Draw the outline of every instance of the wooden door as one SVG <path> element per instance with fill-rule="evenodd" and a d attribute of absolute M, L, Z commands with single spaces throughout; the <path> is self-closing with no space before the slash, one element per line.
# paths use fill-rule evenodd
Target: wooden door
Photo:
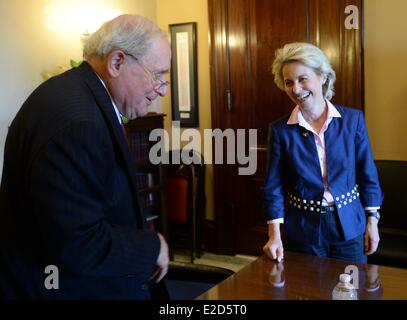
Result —
<path fill-rule="evenodd" d="M 344 29 L 344 7 L 348 1 L 326 0 L 208 0 L 211 49 L 212 127 L 224 130 L 228 128 L 237 129 L 257 129 L 257 171 L 254 175 L 244 176 L 238 174 L 238 165 L 214 165 L 215 223 L 217 231 L 218 252 L 232 254 L 239 253 L 261 255 L 261 248 L 267 239 L 267 226 L 262 213 L 262 200 L 267 158 L 267 137 L 269 123 L 289 113 L 293 109 L 293 104 L 286 95 L 275 86 L 271 70 L 275 50 L 290 42 L 310 42 L 318 45 L 332 53 L 333 66 L 338 68 L 337 98 L 334 102 L 362 108 L 362 99 L 361 44 L 360 29 L 348 34 Z M 345 52 L 347 58 L 342 60 Z M 333 12 L 326 16 L 326 12 Z"/>

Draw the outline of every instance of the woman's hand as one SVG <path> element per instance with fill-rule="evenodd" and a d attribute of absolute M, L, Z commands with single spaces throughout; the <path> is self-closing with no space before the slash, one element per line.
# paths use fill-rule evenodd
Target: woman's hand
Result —
<path fill-rule="evenodd" d="M 374 217 L 368 217 L 365 234 L 364 239 L 365 237 L 365 254 L 368 255 L 373 254 L 377 250 L 380 239 L 379 235 L 378 226 L 378 220 Z"/>
<path fill-rule="evenodd" d="M 269 239 L 267 243 L 263 246 L 263 251 L 267 256 L 269 258 L 272 260 L 277 260 L 279 263 L 284 257 L 284 250 L 281 238 L 280 231 L 280 224 L 278 223 L 272 223 L 268 225 L 269 230 L 268 228 Z"/>

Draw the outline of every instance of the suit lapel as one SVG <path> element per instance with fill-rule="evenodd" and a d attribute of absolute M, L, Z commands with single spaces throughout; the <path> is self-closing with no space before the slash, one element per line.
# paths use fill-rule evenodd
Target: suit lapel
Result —
<path fill-rule="evenodd" d="M 299 125 L 296 125 L 297 129 L 297 136 L 299 141 L 303 148 L 302 157 L 307 158 L 306 163 L 309 163 L 309 170 L 313 172 L 312 176 L 318 177 L 322 177 L 318 154 L 313 133 L 309 131 L 305 128 Z"/>
<path fill-rule="evenodd" d="M 136 214 L 137 221 L 140 226 L 146 227 L 146 221 L 140 207 L 140 201 L 138 195 L 135 179 L 135 171 L 136 169 L 132 162 L 127 142 L 123 133 L 122 128 L 118 121 L 116 114 L 109 95 L 100 80 L 87 62 L 83 62 L 79 68 L 84 76 L 86 83 L 90 89 L 106 121 L 106 124 L 110 132 L 114 142 L 117 146 L 124 161 L 126 171 L 131 181 L 131 183 L 133 198 L 139 200 L 133 205 L 140 214 Z"/>
<path fill-rule="evenodd" d="M 342 160 L 346 154 L 346 151 L 343 147 L 342 140 L 338 138 L 342 136 L 341 132 L 343 123 L 343 112 L 338 106 L 335 106 L 339 112 L 342 116 L 341 118 L 334 117 L 328 127 L 324 135 L 325 139 L 326 157 L 326 163 L 327 167 L 328 181 L 329 181 L 331 176 L 333 176 L 340 166 Z"/>

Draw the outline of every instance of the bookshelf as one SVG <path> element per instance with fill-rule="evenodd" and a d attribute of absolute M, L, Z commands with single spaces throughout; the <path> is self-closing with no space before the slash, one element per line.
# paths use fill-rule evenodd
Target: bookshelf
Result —
<path fill-rule="evenodd" d="M 146 215 L 147 222 L 151 228 L 162 233 L 165 237 L 168 235 L 167 220 L 164 202 L 165 197 L 164 168 L 162 164 L 154 165 L 149 161 L 149 153 L 150 149 L 157 141 L 149 142 L 149 135 L 152 130 L 158 128 L 163 128 L 165 114 L 155 113 L 148 113 L 146 116 L 129 121 L 125 126 L 126 130 L 126 135 L 132 159 L 136 169 L 135 179 L 139 194 L 140 205 Z"/>

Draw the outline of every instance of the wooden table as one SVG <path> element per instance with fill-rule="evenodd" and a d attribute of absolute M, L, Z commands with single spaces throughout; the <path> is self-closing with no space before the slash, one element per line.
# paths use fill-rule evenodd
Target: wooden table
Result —
<path fill-rule="evenodd" d="M 332 289 L 338 281 L 339 274 L 344 273 L 347 266 L 352 265 L 351 262 L 290 252 L 285 252 L 285 259 L 279 263 L 270 260 L 266 257 L 262 256 L 238 272 L 198 297 L 197 300 L 320 300 L 331 300 Z M 403 269 L 367 264 L 353 264 L 356 273 L 348 271 L 346 273 L 359 274 L 358 298 L 361 300 L 386 299 L 402 300 L 407 299 L 407 269 Z"/>

